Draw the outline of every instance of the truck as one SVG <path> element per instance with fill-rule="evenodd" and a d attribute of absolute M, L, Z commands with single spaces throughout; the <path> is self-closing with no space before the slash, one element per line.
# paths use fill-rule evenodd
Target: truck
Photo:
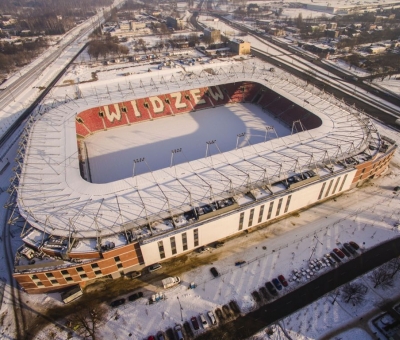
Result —
<path fill-rule="evenodd" d="M 179 277 L 169 277 L 167 278 L 162 280 L 162 282 L 164 289 L 170 288 L 180 283 L 181 281 Z"/>

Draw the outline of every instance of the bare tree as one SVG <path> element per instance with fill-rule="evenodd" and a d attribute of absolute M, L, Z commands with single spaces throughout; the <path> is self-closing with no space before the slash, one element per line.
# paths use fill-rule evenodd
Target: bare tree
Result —
<path fill-rule="evenodd" d="M 364 284 L 358 283 L 348 283 L 343 286 L 342 291 L 342 296 L 343 300 L 347 303 L 351 302 L 354 305 L 360 304 L 364 299 L 366 293 L 367 293 L 368 289 Z"/>
<path fill-rule="evenodd" d="M 106 313 L 106 308 L 93 302 L 78 310 L 69 318 L 70 324 L 76 330 L 75 332 L 79 334 L 85 338 L 91 338 L 92 340 L 96 340 L 96 337 L 99 327 L 98 328 L 100 322 L 104 321 L 103 319 Z"/>
<path fill-rule="evenodd" d="M 394 258 L 388 262 L 388 266 L 390 278 L 393 278 L 395 274 L 399 271 L 400 271 L 400 257 L 395 257 L 397 258 Z"/>
<path fill-rule="evenodd" d="M 374 285 L 374 289 L 380 286 L 383 288 L 388 288 L 393 286 L 393 276 L 390 275 L 390 270 L 388 264 L 385 264 L 373 271 L 369 277 L 371 281 Z"/>

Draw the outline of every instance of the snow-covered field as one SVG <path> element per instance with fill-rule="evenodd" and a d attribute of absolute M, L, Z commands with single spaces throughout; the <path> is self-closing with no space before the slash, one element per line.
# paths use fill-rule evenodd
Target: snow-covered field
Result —
<path fill-rule="evenodd" d="M 239 138 L 238 147 L 265 141 L 265 126 L 274 126 L 279 138 L 290 134 L 289 130 L 272 117 L 263 112 L 261 108 L 253 104 L 237 104 L 213 108 L 180 115 L 163 118 L 97 133 L 85 140 L 88 152 L 93 183 L 105 183 L 132 176 L 132 165 L 133 159 L 145 157 L 147 163 L 152 171 L 169 167 L 171 159 L 171 150 L 181 148 L 184 156 L 175 155 L 175 164 L 199 159 L 205 157 L 206 141 L 215 140 L 221 153 L 236 149 L 237 134 L 246 133 L 245 137 Z M 150 171 L 146 166 L 136 170 L 135 175 Z M 208 156 L 219 152 L 215 147 L 210 147 Z"/>

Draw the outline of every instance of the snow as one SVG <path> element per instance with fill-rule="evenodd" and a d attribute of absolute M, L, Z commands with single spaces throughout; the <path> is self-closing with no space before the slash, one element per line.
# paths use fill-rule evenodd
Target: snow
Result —
<path fill-rule="evenodd" d="M 85 139 L 88 153 L 93 183 L 104 183 L 114 181 L 132 176 L 133 159 L 145 157 L 149 167 L 153 171 L 169 167 L 171 162 L 171 149 L 183 148 L 184 157 L 176 154 L 174 164 L 181 163 L 198 159 L 204 158 L 206 149 L 206 142 L 215 139 L 221 152 L 234 150 L 236 146 L 237 134 L 245 132 L 247 137 L 239 139 L 239 148 L 249 143 L 253 145 L 265 141 L 265 125 L 274 126 L 279 137 L 290 135 L 290 130 L 265 113 L 260 106 L 252 104 L 237 104 L 208 109 L 142 123 L 98 133 Z M 145 166 L 135 172 L 136 175 L 150 171 Z M 212 154 L 219 151 L 211 150 Z"/>
<path fill-rule="evenodd" d="M 373 182 L 373 185 L 355 189 L 337 198 L 276 223 L 268 227 L 225 243 L 225 247 L 210 250 L 220 259 L 213 261 L 213 265 L 222 270 L 220 278 L 212 279 L 209 269 L 211 265 L 196 268 L 181 275 L 183 281 L 182 285 L 166 291 L 167 300 L 149 306 L 144 298 L 115 309 L 110 309 L 104 324 L 100 325 L 99 331 L 104 339 L 125 338 L 132 332 L 130 339 L 142 339 L 160 329 L 164 330 L 180 321 L 180 311 L 176 296 L 180 298 L 185 319 L 220 306 L 233 298 L 237 300 L 243 311 L 248 311 L 255 307 L 255 303 L 249 294 L 267 280 L 281 273 L 289 277 L 290 270 L 302 268 L 310 255 L 310 241 L 315 233 L 323 244 L 317 246 L 315 256 L 320 257 L 335 246 L 337 241 L 343 242 L 352 239 L 368 248 L 399 235 L 399 230 L 393 226 L 399 222 L 399 196 L 390 189 L 400 184 L 400 157 L 398 149 L 389 172 L 383 177 Z M 388 299 L 398 298 L 399 278 L 397 275 L 394 287 L 388 290 L 370 288 L 364 304 L 355 308 L 339 300 L 333 306 L 328 296 L 324 297 L 303 309 L 285 318 L 281 324 L 293 339 L 320 339 L 332 329 L 344 329 L 337 336 L 346 339 L 371 339 L 370 333 L 361 328 L 352 326 L 373 307 Z M 0 206 L 4 205 L 8 198 L 7 189 L 15 162 L 19 129 L 11 139 L 0 151 L 1 156 L 0 169 L 7 158 L 12 162 L 0 177 Z M 5 314 L 3 327 L 0 335 L 0 339 L 9 339 L 14 337 L 15 325 L 11 310 L 10 286 L 7 284 L 3 303 L 0 312 Z M 32 296 L 22 293 L 23 300 L 40 313 L 53 306 L 61 306 L 59 293 Z M 59 330 L 58 325 L 50 324 L 35 338 L 48 339 L 50 330 L 57 333 L 56 339 L 68 339 L 67 332 Z M 400 136 L 398 132 L 378 124 L 379 131 L 400 143 Z M 20 229 L 12 227 L 13 241 L 14 252 L 21 243 Z M 149 286 L 144 289 L 146 299 L 157 292 L 164 291 L 160 286 Z M 7 272 L 4 260 L 4 247 L 1 247 L 0 270 L 5 277 Z M 21 109 L 23 104 L 12 104 L 6 108 L 11 114 Z M 276 332 L 271 339 L 276 340 L 284 338 L 281 328 L 275 327 Z M 235 260 L 246 260 L 247 264 L 240 268 L 234 266 Z M 188 283 L 194 281 L 199 285 L 195 290 L 187 290 Z M 256 335 L 252 339 L 266 339 L 264 331 Z M 6 209 L 0 209 L 0 220 L 4 221 Z M 209 253 L 188 255 L 206 257 Z M 360 279 L 367 285 L 369 280 L 364 277 Z M 87 247 L 92 248 L 95 243 L 93 239 Z M 117 320 L 113 319 L 117 312 L 121 317 Z M 393 90 L 393 84 L 386 85 Z M 75 334 L 72 339 L 79 339 Z M 293 250 L 297 256 L 292 255 Z"/>

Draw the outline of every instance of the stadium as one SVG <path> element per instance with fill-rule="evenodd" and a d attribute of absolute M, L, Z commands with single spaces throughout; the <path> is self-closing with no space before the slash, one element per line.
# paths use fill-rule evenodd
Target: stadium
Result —
<path fill-rule="evenodd" d="M 267 225 L 277 219 L 340 194 L 369 179 L 379 176 L 387 169 L 396 147 L 394 141 L 380 135 L 370 119 L 360 111 L 302 81 L 282 72 L 277 72 L 263 63 L 220 62 L 203 66 L 192 66 L 180 70 L 174 69 L 128 77 L 122 82 L 101 83 L 95 87 L 81 85 L 75 87 L 73 97 L 40 109 L 38 115 L 30 121 L 18 154 L 21 168 L 16 180 L 17 210 L 24 220 L 22 236 L 24 244 L 16 255 L 14 277 L 28 293 L 42 293 L 79 284 L 83 286 L 101 277 L 118 278 L 142 267 L 171 258 L 255 227 Z"/>

